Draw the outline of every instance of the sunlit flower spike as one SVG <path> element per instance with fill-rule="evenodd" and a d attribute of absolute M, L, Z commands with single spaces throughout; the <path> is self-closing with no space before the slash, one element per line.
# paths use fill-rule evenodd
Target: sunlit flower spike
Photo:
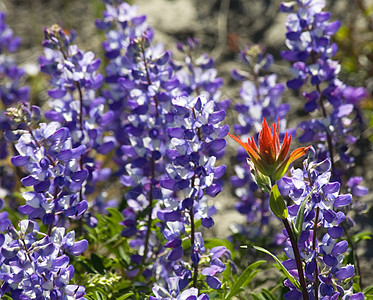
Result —
<path fill-rule="evenodd" d="M 291 163 L 305 154 L 311 146 L 298 148 L 295 150 L 287 157 L 290 148 L 291 140 L 291 136 L 286 133 L 281 147 L 280 149 L 279 132 L 279 120 L 277 120 L 277 124 L 272 125 L 270 130 L 265 119 L 263 117 L 262 129 L 259 135 L 258 141 L 259 147 L 256 144 L 253 137 L 249 138 L 247 143 L 243 142 L 239 137 L 236 137 L 228 133 L 228 135 L 236 141 L 246 150 L 250 157 L 250 162 L 251 167 L 255 167 L 259 172 L 271 178 L 275 182 L 284 176 Z"/>

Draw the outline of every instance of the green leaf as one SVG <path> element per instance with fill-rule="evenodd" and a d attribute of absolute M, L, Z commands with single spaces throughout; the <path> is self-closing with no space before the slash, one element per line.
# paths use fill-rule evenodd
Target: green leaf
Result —
<path fill-rule="evenodd" d="M 287 207 L 286 206 L 284 200 L 281 195 L 276 184 L 273 186 L 271 190 L 270 199 L 270 207 L 272 211 L 275 215 L 281 219 L 286 219 L 288 215 Z"/>
<path fill-rule="evenodd" d="M 370 294 L 373 294 L 373 286 L 368 286 L 370 287 L 366 287 L 363 291 L 363 294 L 366 296 Z"/>
<path fill-rule="evenodd" d="M 127 293 L 123 295 L 118 298 L 115 299 L 117 300 L 122 300 L 130 298 L 129 297 L 134 295 L 134 293 L 132 292 L 128 292 L 130 293 Z"/>
<path fill-rule="evenodd" d="M 260 293 L 259 296 L 255 293 L 250 292 L 250 294 L 254 300 L 263 300 L 262 296 L 261 298 L 260 295 L 261 297 Z"/>
<path fill-rule="evenodd" d="M 130 262 L 130 258 L 129 254 L 126 250 L 125 246 L 123 244 L 118 247 L 118 253 L 120 258 L 122 259 L 124 263 L 128 265 Z"/>
<path fill-rule="evenodd" d="M 270 300 L 277 300 L 276 298 L 268 289 L 262 288 L 262 295 L 263 295 L 265 299 Z"/>
<path fill-rule="evenodd" d="M 353 279 L 353 292 L 356 293 L 361 292 L 361 288 L 359 282 L 360 280 L 360 276 L 355 275 Z"/>
<path fill-rule="evenodd" d="M 281 270 L 285 275 L 297 289 L 301 290 L 300 284 L 299 283 L 289 272 L 283 265 L 281 261 L 273 254 L 267 250 L 261 247 L 257 246 L 253 246 L 254 249 L 258 251 L 260 251 L 269 255 L 276 261 L 279 266 Z"/>
<path fill-rule="evenodd" d="M 229 260 L 226 264 L 226 268 L 223 272 L 222 274 L 223 276 L 223 283 L 224 283 L 228 282 L 231 274 L 231 264 Z"/>
<path fill-rule="evenodd" d="M 254 262 L 254 263 L 248 266 L 240 276 L 236 282 L 233 286 L 230 292 L 225 298 L 225 300 L 230 299 L 238 293 L 239 293 L 240 288 L 248 285 L 252 279 L 251 275 L 253 271 L 257 268 L 262 264 L 266 262 L 267 261 L 262 260 L 260 261 Z"/>
<path fill-rule="evenodd" d="M 100 300 L 105 300 L 108 298 L 100 291 L 94 291 L 94 295 L 95 299 Z"/>
<path fill-rule="evenodd" d="M 13 299 L 9 296 L 5 295 L 3 295 L 1 299 L 7 300 L 11 300 Z"/>
<path fill-rule="evenodd" d="M 372 232 L 370 231 L 363 231 L 365 232 L 361 232 L 353 235 L 352 238 L 353 243 L 357 243 L 363 240 L 368 240 L 372 238 Z"/>

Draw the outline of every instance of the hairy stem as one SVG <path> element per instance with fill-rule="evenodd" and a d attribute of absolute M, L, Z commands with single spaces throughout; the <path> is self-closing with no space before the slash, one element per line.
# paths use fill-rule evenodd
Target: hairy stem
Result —
<path fill-rule="evenodd" d="M 313 241 L 312 246 L 314 251 L 316 252 L 316 235 L 317 231 L 320 209 L 318 206 L 316 210 L 316 215 L 313 230 Z M 316 267 L 315 272 L 315 280 L 314 284 L 315 296 L 315 300 L 318 300 L 318 294 L 319 280 L 318 276 L 319 276 L 317 261 L 317 252 L 314 258 L 314 262 Z"/>
<path fill-rule="evenodd" d="M 302 263 L 298 246 L 297 242 L 293 233 L 291 229 L 291 227 L 288 220 L 286 219 L 282 219 L 283 222 L 287 232 L 290 239 L 293 250 L 298 272 L 300 284 L 302 289 L 303 300 L 309 300 L 309 296 L 308 295 L 304 276 Z"/>

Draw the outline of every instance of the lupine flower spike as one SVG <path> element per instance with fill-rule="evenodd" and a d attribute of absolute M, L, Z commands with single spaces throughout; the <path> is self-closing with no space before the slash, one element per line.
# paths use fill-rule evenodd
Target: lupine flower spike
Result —
<path fill-rule="evenodd" d="M 264 175 L 270 177 L 273 182 L 275 182 L 284 176 L 291 163 L 305 154 L 311 146 L 297 148 L 287 158 L 291 142 L 291 137 L 286 133 L 281 147 L 280 149 L 279 134 L 279 120 L 277 120 L 277 124 L 273 124 L 270 130 L 264 117 L 263 119 L 262 129 L 259 135 L 258 141 L 259 147 L 256 144 L 253 137 L 246 143 L 242 141 L 239 137 L 236 137 L 228 133 L 228 135 L 236 141 L 246 150 L 250 157 L 249 163 L 251 168 Z"/>

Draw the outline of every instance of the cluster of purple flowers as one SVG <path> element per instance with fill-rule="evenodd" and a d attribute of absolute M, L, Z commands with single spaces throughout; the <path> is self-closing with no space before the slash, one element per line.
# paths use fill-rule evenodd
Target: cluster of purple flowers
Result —
<path fill-rule="evenodd" d="M 182 236 L 185 232 L 185 225 L 191 226 L 191 260 L 196 267 L 205 251 L 203 246 L 204 242 L 201 233 L 195 232 L 195 221 L 201 218 L 201 224 L 208 229 L 214 225 L 212 217 L 216 210 L 213 206 L 209 205 L 207 196 L 214 197 L 222 190 L 222 184 L 218 181 L 225 172 L 225 165 L 215 167 L 216 157 L 204 154 L 214 151 L 218 153 L 226 146 L 226 142 L 223 138 L 227 135 L 228 125 L 221 127 L 220 123 L 225 117 L 225 111 L 219 108 L 214 101 L 201 96 L 193 99 L 185 97 L 179 97 L 172 100 L 175 111 L 174 121 L 177 127 L 170 127 L 167 131 L 171 139 L 170 147 L 166 152 L 170 161 L 166 169 L 168 178 L 159 182 L 163 188 L 172 192 L 168 199 L 163 200 L 160 204 L 163 208 L 156 213 L 160 219 L 178 230 L 171 235 L 167 231 L 163 232 L 168 241 L 166 246 L 172 249 L 168 256 L 169 260 L 175 261 L 182 258 L 183 252 L 181 245 Z M 215 284 L 213 288 L 219 288 Z M 180 194 L 175 199 L 175 195 Z"/>
<path fill-rule="evenodd" d="M 6 54 L 16 52 L 21 42 L 20 37 L 14 37 L 12 29 L 5 23 L 5 17 L 6 17 L 4 12 L 0 12 L 0 71 L 1 77 L 0 98 L 4 106 L 8 107 L 12 104 L 16 103 L 19 101 L 27 101 L 29 97 L 29 88 L 26 86 L 21 86 L 21 80 L 24 74 L 25 73 L 23 69 L 19 68 L 13 58 Z"/>
<path fill-rule="evenodd" d="M 336 159 L 334 155 L 338 154 L 340 160 L 348 167 L 353 163 L 354 159 L 348 152 L 348 146 L 354 144 L 357 139 L 354 128 L 359 128 L 363 125 L 360 115 L 358 104 L 366 95 L 366 91 L 363 87 L 354 88 L 343 83 L 338 77 L 340 69 L 340 64 L 332 59 L 338 49 L 336 44 L 332 42 L 332 37 L 340 27 L 340 21 L 330 22 L 330 13 L 323 10 L 326 5 L 325 1 L 302 1 L 298 0 L 282 4 L 280 8 L 284 12 L 292 12 L 288 15 L 286 24 L 287 32 L 286 46 L 290 49 L 282 52 L 282 57 L 293 63 L 291 70 L 294 78 L 286 82 L 289 88 L 297 90 L 308 82 L 313 86 L 313 91 L 303 92 L 306 102 L 304 107 L 307 112 L 319 111 L 323 115 L 319 118 L 301 122 L 298 127 L 302 130 L 303 134 L 298 138 L 301 143 L 317 143 L 317 157 L 321 161 L 328 157 L 331 161 L 333 178 L 340 181 L 341 171 L 346 168 L 336 166 Z"/>
<path fill-rule="evenodd" d="M 46 235 L 39 231 L 38 223 L 28 220 L 22 220 L 19 224 L 19 231 L 11 225 L 8 228 L 7 233 L 0 235 L 0 248 L 1 256 L 0 279 L 3 283 L 0 290 L 1 297 L 8 291 L 13 299 L 84 299 L 85 290 L 84 287 L 69 284 L 70 281 L 74 274 L 74 267 L 69 264 L 69 258 L 65 253 L 77 256 L 86 250 L 88 243 L 84 240 L 79 242 L 75 242 L 75 237 L 74 230 L 65 234 L 65 228 L 59 227 L 54 229 L 50 235 Z"/>
<path fill-rule="evenodd" d="M 212 217 L 216 209 L 208 204 L 208 196 L 213 197 L 221 191 L 222 183 L 218 181 L 225 171 L 225 166 L 215 167 L 215 161 L 224 154 L 226 143 L 224 139 L 229 127 L 219 125 L 225 117 L 225 109 L 230 105 L 227 100 L 216 103 L 220 96 L 221 79 L 216 77 L 213 60 L 205 54 L 193 61 L 191 57 L 198 45 L 198 40 L 189 39 L 187 44 L 178 44 L 178 50 L 185 54 L 184 62 L 173 61 L 171 51 L 165 51 L 162 46 L 153 44 L 153 30 L 147 25 L 145 16 L 138 16 L 135 8 L 125 3 L 115 3 L 107 2 L 103 20 L 96 20 L 97 27 L 106 31 L 106 41 L 102 44 L 108 61 L 105 80 L 109 88 L 103 92 L 111 109 L 115 111 L 115 120 L 112 124 L 118 147 L 115 159 L 119 167 L 117 172 L 123 185 L 128 188 L 125 195 L 127 207 L 123 211 L 124 219 L 122 236 L 132 239 L 129 244 L 135 251 L 132 257 L 133 266 L 128 275 L 136 277 L 141 274 L 147 277 L 151 275 L 178 276 L 178 291 L 184 289 L 194 275 L 197 281 L 199 259 L 205 252 L 202 234 L 195 231 L 195 221 L 200 219 L 203 226 L 210 228 L 214 223 Z M 191 249 L 190 258 L 194 267 L 190 266 L 188 261 L 183 261 L 184 253 L 182 242 L 184 236 L 191 240 Z M 157 218 L 161 221 L 156 226 L 161 228 L 165 240 L 163 245 L 151 227 L 152 221 Z M 159 293 L 163 293 L 164 288 L 158 288 Z"/>
<path fill-rule="evenodd" d="M 282 95 L 285 89 L 284 85 L 276 82 L 277 78 L 277 74 L 262 75 L 268 71 L 273 63 L 273 59 L 272 55 L 266 53 L 264 48 L 257 45 L 251 45 L 241 51 L 240 57 L 247 67 L 249 71 L 237 70 L 233 70 L 232 75 L 235 80 L 243 81 L 242 87 L 240 91 L 240 97 L 243 103 L 237 103 L 234 107 L 238 114 L 238 118 L 239 123 L 234 125 L 234 131 L 244 140 L 248 139 L 250 135 L 260 131 L 263 118 L 273 122 L 280 118 L 280 131 L 283 132 L 286 127 L 286 121 L 285 117 L 290 107 L 288 103 L 281 103 Z M 234 165 L 235 174 L 231 179 L 231 184 L 235 189 L 235 193 L 240 201 L 235 204 L 237 211 L 246 216 L 248 223 L 253 223 L 259 220 L 261 225 L 257 231 L 251 234 L 260 234 L 262 226 L 268 223 L 270 214 L 268 196 L 258 193 L 258 188 L 252 177 L 250 168 L 246 161 L 247 155 L 246 151 L 240 147 L 235 160 L 240 164 Z"/>
<path fill-rule="evenodd" d="M 231 101 L 221 99 L 222 79 L 218 77 L 213 60 L 207 54 L 197 55 L 199 42 L 191 37 L 185 44 L 178 43 L 177 48 L 184 56 L 182 61 L 175 61 L 172 52 L 153 42 L 153 30 L 136 8 L 120 0 L 105 0 L 104 18 L 95 22 L 98 29 L 106 32 L 103 47 L 106 57 L 105 76 L 98 71 L 102 61 L 89 51 L 85 53 L 74 44 L 75 31 L 67 32 L 58 24 L 44 30 L 44 55 L 39 58 L 41 71 L 50 76 L 49 109 L 43 117 L 41 108 L 27 104 L 29 88 L 20 86 L 23 72 L 4 52 L 14 52 L 20 41 L 4 23 L 5 14 L 0 13 L 0 94 L 6 113 L 0 115 L 0 129 L 6 133 L 0 136 L 0 160 L 8 156 L 6 143 L 12 142 L 14 153 L 10 161 L 22 179 L 24 204 L 16 208 L 29 219 L 20 221 L 18 230 L 10 222 L 8 212 L 0 212 L 0 297 L 8 295 L 15 299 L 84 299 L 85 288 L 71 283 L 75 269 L 70 263 L 71 256 L 79 256 L 89 247 L 86 239 L 75 241 L 75 232 L 68 229 L 77 219 L 79 234 L 98 224 L 94 212 L 106 213 L 104 208 L 119 201 L 107 201 L 106 191 L 100 188 L 99 184 L 116 178 L 121 189 L 115 195 L 122 198 L 122 241 L 127 249 L 124 280 L 141 287 L 151 280 L 152 294 L 148 299 L 208 300 L 208 289 L 226 293 L 231 286 L 235 266 L 229 250 L 224 246 L 207 247 L 200 228 L 213 228 L 216 210 L 212 199 L 222 191 L 226 166 L 216 164 L 225 153 L 228 125 L 223 125 Z M 273 202 L 278 205 L 275 215 L 282 219 L 286 228 L 283 232 L 287 259 L 283 264 L 290 274 L 283 284 L 290 290 L 284 295 L 285 299 L 364 299 L 363 293 L 354 293 L 352 282 L 355 275 L 355 266 L 345 263 L 344 254 L 349 250 L 342 225 L 347 218 L 344 208 L 352 206 L 352 195 L 359 197 L 366 195 L 368 190 L 361 186 L 362 177 L 352 177 L 347 182 L 348 195 L 341 192 L 341 169 L 337 168 L 335 153 L 349 166 L 354 162 L 348 153 L 348 146 L 356 141 L 352 116 L 361 117 L 357 105 L 365 95 L 365 89 L 348 87 L 338 79 L 339 64 L 332 60 L 337 48 L 330 38 L 339 28 L 339 22 L 329 22 L 330 14 L 322 11 L 325 5 L 323 0 L 298 0 L 281 4 L 282 11 L 290 12 L 286 25 L 288 50 L 282 53 L 283 58 L 294 63 L 292 69 L 294 78 L 287 83 L 288 88 L 299 89 L 309 81 L 314 91 L 304 93 L 306 112 L 321 111 L 322 118 L 303 122 L 298 126 L 303 132 L 299 142 L 315 143 L 302 169 L 291 168 L 289 177 L 271 177 L 279 167 L 283 175 L 291 162 L 305 154 L 310 147 L 297 148 L 287 159 L 291 139 L 287 135 L 281 148 L 279 134 L 285 131 L 288 106 L 280 101 L 286 86 L 277 83 L 277 75 L 268 73 L 274 58 L 258 45 L 249 46 L 240 53 L 249 72 L 233 70 L 232 77 L 243 82 L 240 94 L 243 103 L 235 105 L 239 122 L 233 129 L 245 140 L 260 130 L 263 118 L 276 123 L 270 132 L 267 123 L 256 147 L 253 137 L 249 144 L 235 138 L 249 152 L 252 170 L 247 163 L 247 154 L 240 149 L 231 183 L 239 200 L 235 208 L 246 216 L 249 223 L 261 221 L 255 236 L 268 221 Z M 261 192 L 252 175 L 259 170 L 268 171 L 259 178 L 272 187 L 271 198 Z M 0 177 L 0 211 L 4 205 L 3 197 L 14 183 Z M 293 203 L 286 208 L 282 196 Z M 221 280 L 228 264 L 230 273 Z M 274 190 L 279 193 L 274 200 Z M 83 219 L 88 227 L 83 228 Z"/>
<path fill-rule="evenodd" d="M 70 50 L 68 36 L 63 34 L 58 25 L 46 31 L 46 44 L 52 49 L 57 47 L 64 57 L 58 61 L 57 52 L 51 50 L 47 58 L 41 57 L 41 68 L 53 76 L 51 82 L 56 88 L 48 93 L 55 99 L 66 98 L 52 105 L 60 114 L 49 112 L 54 120 L 48 123 L 41 123 L 41 109 L 36 106 L 30 107 L 19 95 L 17 100 L 21 102 L 15 107 L 9 107 L 4 115 L 8 123 L 4 137 L 14 144 L 15 155 L 10 159 L 14 167 L 23 167 L 26 172 L 20 182 L 28 189 L 21 195 L 27 202 L 18 208 L 19 212 L 29 217 L 30 221 L 21 221 L 19 232 L 3 217 L 6 212 L 2 212 L 2 224 L 6 225 L 7 234 L 1 236 L 1 277 L 2 283 L 1 294 L 10 293 L 14 299 L 84 299 L 84 287 L 68 285 L 74 274 L 74 267 L 69 265 L 69 258 L 64 252 L 74 255 L 79 255 L 87 249 L 89 243 L 84 239 L 75 243 L 75 234 L 72 230 L 65 235 L 65 227 L 69 226 L 68 219 L 80 219 L 87 209 L 89 204 L 83 198 L 83 189 L 89 175 L 88 169 L 83 168 L 82 155 L 93 145 L 83 143 L 73 125 L 76 118 L 70 108 L 63 110 L 64 105 L 69 106 L 73 99 L 66 96 L 69 89 L 73 93 L 75 80 L 82 79 L 76 86 L 82 85 L 84 89 L 89 86 L 88 78 L 80 78 L 71 61 L 67 72 L 66 67 L 69 63 L 64 51 L 66 49 Z M 93 65 L 89 71 L 93 72 L 98 67 L 96 62 L 91 63 L 89 58 L 85 58 L 86 64 L 81 66 L 85 73 Z M 41 220 L 47 229 L 47 234 L 39 231 L 37 220 Z M 70 53 L 76 60 L 80 59 L 84 60 L 84 55 Z M 12 46 L 11 35 L 8 31 L 8 45 Z M 83 132 L 82 125 L 79 130 Z M 80 110 L 80 116 L 84 115 Z"/>
<path fill-rule="evenodd" d="M 343 265 L 343 255 L 348 249 L 348 243 L 342 238 L 344 230 L 341 224 L 347 217 L 340 209 L 350 204 L 352 200 L 351 194 L 340 194 L 340 182 L 330 182 L 331 176 L 331 164 L 329 159 L 319 162 L 315 160 L 315 150 L 311 147 L 309 157 L 305 162 L 303 169 L 291 169 L 291 177 L 283 177 L 279 183 L 282 195 L 290 197 L 294 204 L 288 207 L 290 220 L 295 224 L 300 207 L 304 205 L 304 216 L 302 228 L 297 241 L 301 259 L 304 265 L 304 275 L 310 299 L 322 299 L 326 297 L 348 299 L 352 294 L 352 279 L 354 275 L 354 265 Z M 285 252 L 288 258 L 283 264 L 294 277 L 299 277 L 292 247 L 289 240 L 285 243 Z M 284 284 L 291 290 L 284 295 L 285 299 L 298 299 L 302 298 L 302 293 L 287 279 Z M 359 293 L 354 295 L 352 299 L 364 299 L 363 294 Z M 288 233 L 284 231 L 284 235 L 288 237 Z"/>
<path fill-rule="evenodd" d="M 38 128 L 33 128 L 40 120 L 40 109 L 35 106 L 29 108 L 27 104 L 23 104 L 17 108 L 9 108 L 7 113 L 15 123 L 19 123 L 16 130 L 7 132 L 8 140 L 16 142 L 15 149 L 19 154 L 11 158 L 12 164 L 17 167 L 24 167 L 28 174 L 21 179 L 22 185 L 33 188 L 21 194 L 27 203 L 19 207 L 19 211 L 31 220 L 41 220 L 48 229 L 47 234 L 39 232 L 38 225 L 35 221 L 21 221 L 20 225 L 21 229 L 18 233 L 12 225 L 8 226 L 7 233 L 2 239 L 2 259 L 1 278 L 4 282 L 2 286 L 2 293 L 10 292 L 17 299 L 63 299 L 66 294 L 80 299 L 84 294 L 84 287 L 67 285 L 74 273 L 74 267 L 68 266 L 69 258 L 61 252 L 65 248 L 71 255 L 79 255 L 87 249 L 88 243 L 84 239 L 75 243 L 75 233 L 71 231 L 65 235 L 66 218 L 76 219 L 80 218 L 87 208 L 87 201 L 80 201 L 78 194 L 87 177 L 88 172 L 79 168 L 78 160 L 86 147 L 82 145 L 73 149 L 69 130 L 55 122 L 47 123 L 39 123 Z M 44 237 L 39 239 L 40 233 Z"/>
<path fill-rule="evenodd" d="M 10 147 L 4 136 L 4 132 L 10 128 L 10 122 L 4 113 L 6 108 L 16 104 L 19 101 L 28 101 L 29 97 L 29 88 L 26 86 L 22 86 L 24 78 L 25 71 L 19 67 L 13 58 L 10 54 L 16 52 L 20 44 L 20 38 L 14 36 L 13 31 L 5 22 L 6 16 L 4 12 L 0 12 L 0 198 L 10 196 L 11 192 L 15 186 L 14 171 L 7 165 L 6 160 L 8 158 Z"/>
<path fill-rule="evenodd" d="M 115 139 L 107 134 L 110 125 L 114 118 L 114 112 L 110 110 L 105 111 L 106 99 L 98 96 L 96 91 L 102 86 L 103 76 L 96 72 L 100 65 L 100 59 L 96 59 L 91 51 L 84 52 L 73 44 L 75 37 L 74 31 L 67 33 L 58 24 L 44 29 L 45 39 L 43 43 L 44 49 L 44 55 L 39 58 L 41 70 L 51 76 L 50 82 L 52 89 L 48 91 L 48 95 L 52 98 L 49 102 L 51 109 L 45 113 L 46 118 L 63 126 L 70 132 L 72 148 L 85 146 L 84 150 L 76 157 L 81 169 L 84 169 L 87 174 L 86 183 L 84 187 L 84 195 L 89 195 L 93 193 L 97 184 L 108 179 L 111 174 L 110 168 L 101 168 L 103 162 L 97 159 L 96 153 L 104 155 L 110 152 L 115 146 Z M 90 226 L 94 226 L 98 222 L 92 215 L 92 211 L 102 211 L 107 205 L 97 205 L 93 204 L 90 211 L 84 216 Z M 102 193 L 97 197 L 102 198 Z M 82 192 L 80 198 L 84 197 Z M 103 201 L 99 200 L 96 204 Z"/>

